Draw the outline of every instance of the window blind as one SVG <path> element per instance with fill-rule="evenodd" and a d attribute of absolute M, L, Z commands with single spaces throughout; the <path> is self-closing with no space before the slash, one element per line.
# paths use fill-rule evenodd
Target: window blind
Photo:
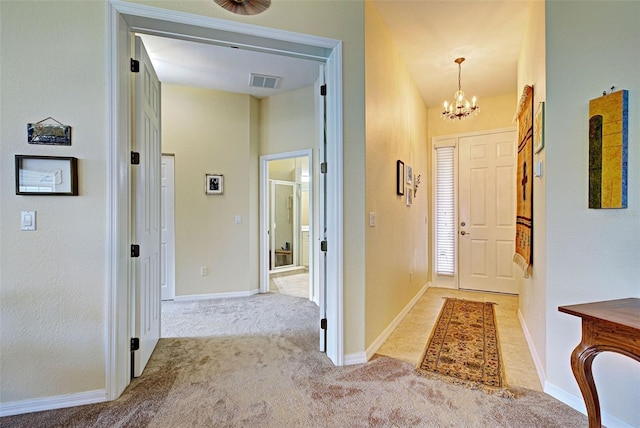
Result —
<path fill-rule="evenodd" d="M 455 215 L 454 211 L 455 207 L 454 168 L 454 147 L 449 146 L 436 148 L 436 235 L 435 239 L 436 265 L 436 273 L 440 275 L 454 275 L 455 271 Z"/>

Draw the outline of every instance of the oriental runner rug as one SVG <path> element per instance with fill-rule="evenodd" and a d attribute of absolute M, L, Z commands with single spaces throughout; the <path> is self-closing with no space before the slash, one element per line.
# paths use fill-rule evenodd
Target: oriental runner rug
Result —
<path fill-rule="evenodd" d="M 532 244 L 533 186 L 533 87 L 525 85 L 517 113 L 518 129 L 518 145 L 516 194 L 517 198 L 515 252 L 513 259 L 523 270 L 525 279 L 530 276 L 532 267 L 533 258 Z"/>
<path fill-rule="evenodd" d="M 447 297 L 426 346 L 423 358 L 417 368 L 420 373 L 453 383 L 460 384 L 504 397 L 514 397 L 507 389 L 504 373 L 504 367 L 500 351 L 494 309 L 494 303 L 470 301 Z"/>

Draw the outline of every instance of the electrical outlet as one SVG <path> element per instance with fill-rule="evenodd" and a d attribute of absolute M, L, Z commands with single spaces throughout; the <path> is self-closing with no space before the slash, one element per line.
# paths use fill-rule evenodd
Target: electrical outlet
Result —
<path fill-rule="evenodd" d="M 207 276 L 208 274 L 208 268 L 204 266 L 203 265 L 200 269 L 200 272 L 201 276 Z"/>

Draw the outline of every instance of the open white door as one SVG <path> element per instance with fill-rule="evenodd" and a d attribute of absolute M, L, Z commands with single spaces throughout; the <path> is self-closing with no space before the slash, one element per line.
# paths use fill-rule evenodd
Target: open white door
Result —
<path fill-rule="evenodd" d="M 327 353 L 328 330 L 327 299 L 327 226 L 328 221 L 327 212 L 328 208 L 327 191 L 327 119 L 326 98 L 327 90 L 325 76 L 325 67 L 320 65 L 320 70 L 319 77 L 316 83 L 316 94 L 318 101 L 317 106 L 318 112 L 317 116 L 319 120 L 318 124 L 319 136 L 319 186 L 319 202 L 318 235 L 318 242 L 315 248 L 315 252 L 317 255 L 318 290 L 319 320 L 321 329 L 319 346 L 321 351 Z"/>
<path fill-rule="evenodd" d="M 175 297 L 175 238 L 174 185 L 175 160 L 173 155 L 162 155 L 161 180 L 161 296 L 162 300 L 173 300 Z"/>
<path fill-rule="evenodd" d="M 515 233 L 516 130 L 502 132 L 460 137 L 458 141 L 459 171 L 459 211 L 458 240 L 459 288 L 493 292 L 517 294 L 518 288 L 515 278 L 514 264 L 512 261 Z"/>
<path fill-rule="evenodd" d="M 132 373 L 135 378 L 141 375 L 160 337 L 160 310 L 161 300 L 160 277 L 160 210 L 161 205 L 160 190 L 161 153 L 160 126 L 160 83 L 140 38 L 135 37 L 135 58 L 139 63 L 139 71 L 134 74 L 135 95 L 134 120 L 135 132 L 133 144 L 139 155 L 140 163 L 132 167 L 135 178 L 135 187 L 132 192 L 135 209 L 135 243 L 139 245 L 139 256 L 134 259 L 135 298 L 134 337 L 139 339 L 139 350 L 133 351 L 132 366 Z"/>

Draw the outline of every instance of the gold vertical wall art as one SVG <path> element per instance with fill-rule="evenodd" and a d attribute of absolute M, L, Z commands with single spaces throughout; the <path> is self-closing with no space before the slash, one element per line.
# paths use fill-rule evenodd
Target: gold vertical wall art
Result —
<path fill-rule="evenodd" d="M 589 101 L 589 208 L 627 208 L 627 168 L 628 146 L 628 90 L 621 90 Z"/>

